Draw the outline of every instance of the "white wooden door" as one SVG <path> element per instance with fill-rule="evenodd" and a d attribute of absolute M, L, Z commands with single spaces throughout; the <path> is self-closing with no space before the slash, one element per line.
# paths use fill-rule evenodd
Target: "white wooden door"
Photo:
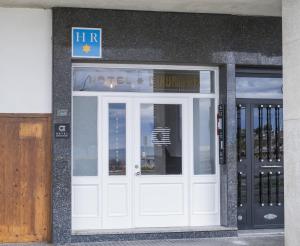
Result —
<path fill-rule="evenodd" d="M 102 109 L 100 115 L 103 127 L 101 136 L 103 163 L 102 187 L 103 229 L 120 228 L 149 227 L 188 226 L 188 159 L 187 149 L 188 141 L 187 136 L 188 112 L 186 99 L 170 98 L 161 99 L 156 97 L 143 99 L 139 98 L 131 99 L 127 97 L 102 97 Z"/>
<path fill-rule="evenodd" d="M 127 97 L 102 97 L 102 109 L 100 113 L 100 119 L 103 123 L 103 128 L 101 129 L 102 137 L 99 141 L 102 149 L 103 172 L 102 177 L 102 200 L 103 208 L 102 212 L 103 216 L 103 223 L 102 228 L 105 229 L 131 228 L 133 223 L 132 218 L 132 206 L 134 198 L 132 194 L 132 183 L 133 175 L 132 173 L 133 135 L 132 118 L 133 100 Z"/>
<path fill-rule="evenodd" d="M 153 227 L 186 226 L 189 224 L 188 203 L 189 199 L 188 188 L 188 136 L 188 119 L 187 100 L 178 98 L 162 98 L 157 98 L 135 99 L 134 102 L 134 152 L 133 156 L 134 160 L 134 174 L 133 178 L 134 182 L 134 227 Z"/>

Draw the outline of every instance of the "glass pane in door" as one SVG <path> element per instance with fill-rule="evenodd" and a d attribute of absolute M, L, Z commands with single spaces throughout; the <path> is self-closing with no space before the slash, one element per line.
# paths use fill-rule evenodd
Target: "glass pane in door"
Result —
<path fill-rule="evenodd" d="M 195 98 L 193 101 L 193 106 L 194 120 L 193 124 L 194 132 L 193 136 L 194 140 L 194 175 L 209 174 L 214 174 L 215 172 L 215 136 L 215 116 L 214 103 L 213 99 L 203 99 Z"/>
<path fill-rule="evenodd" d="M 98 146 L 97 141 L 97 97 L 91 96 L 74 96 L 73 99 L 73 146 L 72 150 L 73 158 L 73 176 L 97 176 L 98 172 L 97 168 L 98 158 L 98 154 L 97 150 Z"/>
<path fill-rule="evenodd" d="M 109 106 L 109 175 L 126 175 L 126 103 L 110 103 Z"/>
<path fill-rule="evenodd" d="M 167 175 L 182 174 L 182 106 L 178 104 L 141 104 L 141 175 Z"/>

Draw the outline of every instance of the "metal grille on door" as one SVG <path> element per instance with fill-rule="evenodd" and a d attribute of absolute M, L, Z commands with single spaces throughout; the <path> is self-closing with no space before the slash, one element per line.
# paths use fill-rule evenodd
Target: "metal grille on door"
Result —
<path fill-rule="evenodd" d="M 272 224 L 272 226 L 283 223 L 283 129 L 283 112 L 281 104 L 264 104 L 246 103 L 237 105 L 237 157 L 238 163 L 237 186 L 237 204 L 239 208 L 238 219 L 243 226 L 249 228 L 253 227 L 266 228 Z"/>

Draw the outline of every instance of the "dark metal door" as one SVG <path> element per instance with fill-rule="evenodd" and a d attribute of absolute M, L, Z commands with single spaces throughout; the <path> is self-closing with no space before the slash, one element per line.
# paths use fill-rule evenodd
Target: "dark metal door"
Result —
<path fill-rule="evenodd" d="M 274 228 L 283 227 L 284 220 L 283 187 L 283 112 L 281 100 L 252 100 L 245 99 L 241 100 L 237 100 L 237 149 L 238 171 L 237 177 L 238 181 L 238 226 L 240 229 L 263 228 Z"/>

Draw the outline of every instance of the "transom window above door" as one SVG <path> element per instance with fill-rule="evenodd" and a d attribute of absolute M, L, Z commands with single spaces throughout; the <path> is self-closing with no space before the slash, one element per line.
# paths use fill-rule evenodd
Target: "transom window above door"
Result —
<path fill-rule="evenodd" d="M 73 68 L 73 91 L 99 91 L 122 92 L 153 92 L 182 93 L 202 93 L 207 94 L 214 93 L 214 71 L 204 70 L 182 70 L 160 69 L 144 69 L 122 68 L 102 68 L 80 67 Z"/>
<path fill-rule="evenodd" d="M 264 98 L 275 99 L 283 99 L 283 80 L 281 75 L 263 75 L 265 76 L 255 74 L 250 76 L 246 74 L 239 74 L 236 78 L 236 98 L 256 98 L 260 99 Z"/>

